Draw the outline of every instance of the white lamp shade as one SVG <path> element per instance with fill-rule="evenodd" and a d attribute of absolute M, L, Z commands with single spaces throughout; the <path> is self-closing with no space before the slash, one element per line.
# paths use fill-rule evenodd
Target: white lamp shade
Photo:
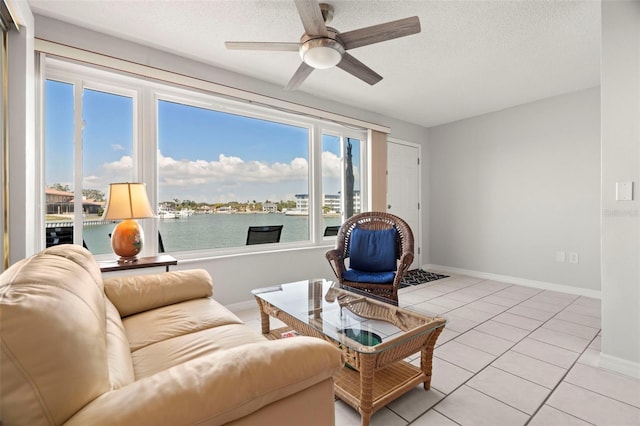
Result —
<path fill-rule="evenodd" d="M 146 191 L 146 185 L 143 183 L 112 183 L 110 186 L 108 199 L 106 208 L 102 217 L 103 220 L 137 219 L 154 217 L 154 212 L 149 202 Z"/>

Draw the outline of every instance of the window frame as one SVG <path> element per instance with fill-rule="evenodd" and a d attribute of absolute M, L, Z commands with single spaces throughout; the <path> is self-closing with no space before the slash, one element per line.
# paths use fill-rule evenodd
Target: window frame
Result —
<path fill-rule="evenodd" d="M 163 101 L 180 103 L 186 105 L 304 128 L 309 132 L 308 150 L 309 239 L 296 242 L 282 242 L 275 245 L 260 245 L 225 248 L 185 250 L 171 253 L 181 259 L 199 259 L 230 255 L 331 245 L 335 237 L 323 237 L 322 202 L 322 134 L 329 134 L 340 137 L 341 147 L 342 180 L 344 183 L 344 141 L 348 137 L 359 139 L 361 143 L 360 186 L 362 207 L 368 205 L 369 192 L 367 187 L 369 144 L 367 130 L 272 107 L 230 98 L 200 89 L 128 75 L 117 71 L 103 69 L 97 66 L 78 63 L 68 60 L 45 56 L 42 81 L 53 80 L 74 85 L 75 120 L 82 115 L 82 91 L 89 89 L 133 98 L 133 175 L 135 180 L 145 182 L 151 204 L 157 207 L 159 182 L 158 159 L 158 102 Z M 82 192 L 82 161 L 74 160 L 74 193 Z M 82 155 L 82 129 L 75 122 L 74 127 L 74 155 Z M 158 231 L 158 220 L 140 221 L 146 235 L 155 235 Z M 157 238 L 147 238 L 142 255 L 152 255 L 157 253 Z M 75 208 L 74 229 L 82 229 L 82 209 Z M 42 163 L 41 195 L 43 209 L 45 205 L 44 194 L 45 159 Z M 44 220 L 39 225 L 40 245 L 44 249 Z M 74 233 L 74 243 L 82 245 L 82 231 Z M 41 151 L 44 159 L 45 134 L 43 125 Z M 110 254 L 96 255 L 99 260 L 114 257 Z M 43 108 L 42 119 L 45 113 Z"/>

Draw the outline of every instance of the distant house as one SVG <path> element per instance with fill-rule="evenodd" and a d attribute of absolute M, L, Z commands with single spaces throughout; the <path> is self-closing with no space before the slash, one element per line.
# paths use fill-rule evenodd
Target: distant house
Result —
<path fill-rule="evenodd" d="M 263 203 L 263 211 L 265 212 L 274 213 L 278 211 L 277 204 L 273 203 Z"/>
<path fill-rule="evenodd" d="M 45 192 L 46 214 L 53 215 L 60 215 L 71 214 L 74 212 L 75 194 L 71 192 L 57 190 L 50 188 L 46 188 Z M 83 213 L 88 214 L 99 214 L 104 207 L 105 203 L 104 201 L 98 201 L 91 199 L 83 199 L 82 203 L 83 207 Z"/>

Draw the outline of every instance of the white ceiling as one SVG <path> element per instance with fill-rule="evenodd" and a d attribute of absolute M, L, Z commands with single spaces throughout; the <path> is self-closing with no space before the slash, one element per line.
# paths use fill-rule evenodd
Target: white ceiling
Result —
<path fill-rule="evenodd" d="M 592 0 L 567 1 L 559 0 L 463 1 L 329 0 L 336 10 L 331 26 L 342 32 L 415 15 L 420 18 L 422 33 L 351 50 L 351 54 L 385 78 L 376 85 L 370 86 L 339 69 L 315 70 L 298 90 L 427 127 L 461 119 L 556 95 L 600 85 L 600 2 Z M 224 41 L 298 41 L 304 31 L 293 0 L 211 0 L 207 1 L 149 0 L 27 0 L 35 14 L 47 16 L 211 64 L 228 70 L 284 86 L 300 64 L 297 52 L 230 51 L 225 48 Z"/>

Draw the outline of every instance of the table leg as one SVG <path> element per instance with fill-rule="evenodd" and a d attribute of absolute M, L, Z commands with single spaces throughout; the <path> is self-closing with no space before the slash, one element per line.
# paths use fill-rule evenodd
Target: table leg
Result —
<path fill-rule="evenodd" d="M 359 370 L 360 376 L 360 406 L 358 410 L 361 415 L 361 426 L 369 426 L 372 413 L 373 399 L 374 371 L 376 356 L 376 354 L 360 354 Z"/>
<path fill-rule="evenodd" d="M 258 302 L 259 309 L 261 321 L 261 330 L 263 335 L 268 335 L 270 332 L 270 325 L 269 314 L 265 313 L 263 304 L 259 301 Z"/>

